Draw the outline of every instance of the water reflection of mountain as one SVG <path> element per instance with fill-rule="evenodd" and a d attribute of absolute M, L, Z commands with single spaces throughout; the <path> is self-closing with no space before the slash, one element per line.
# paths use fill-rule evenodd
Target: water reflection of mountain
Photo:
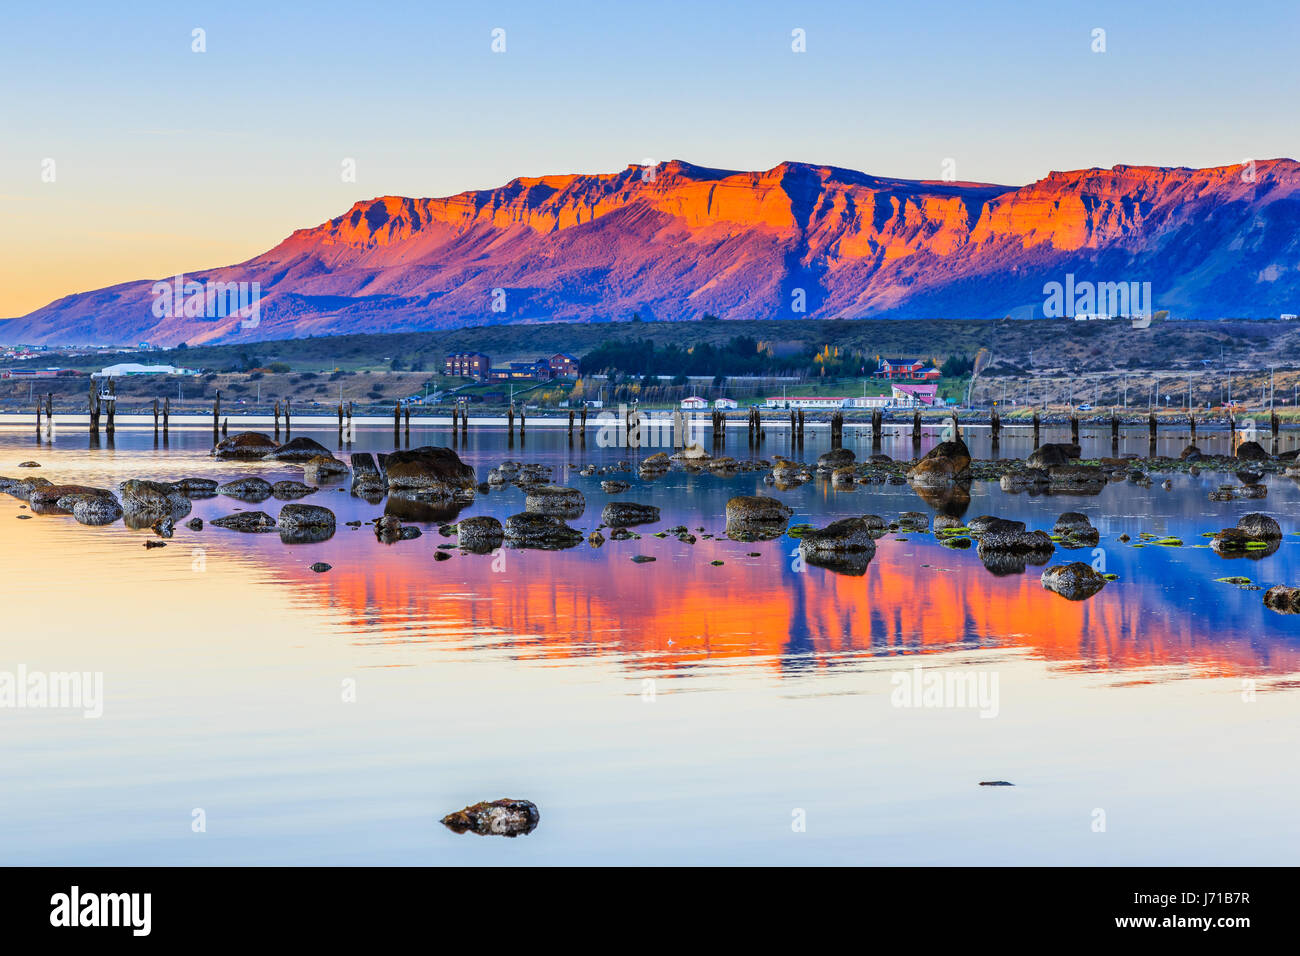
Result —
<path fill-rule="evenodd" d="M 1146 580 L 1139 569 L 1153 548 L 1118 561 L 1122 580 L 1087 602 L 1072 603 L 1042 589 L 1036 572 L 1006 577 L 990 575 L 972 552 L 951 552 L 928 540 L 884 540 L 861 576 L 815 568 L 796 572 L 791 539 L 763 545 L 683 545 L 671 539 L 607 543 L 600 551 L 508 552 L 501 571 L 492 570 L 497 557 L 461 555 L 435 566 L 428 544 L 418 541 L 385 548 L 363 531 L 362 548 L 337 539 L 321 546 L 320 557 L 335 566 L 325 577 L 297 568 L 287 572 L 311 603 L 328 602 L 343 616 L 339 623 L 365 640 L 472 642 L 474 635 L 500 635 L 504 646 L 524 658 L 551 659 L 597 655 L 650 655 L 647 666 L 674 667 L 708 659 L 761 658 L 772 668 L 806 667 L 812 654 L 828 666 L 843 652 L 897 655 L 977 647 L 1016 647 L 1070 669 L 1116 670 L 1186 664 L 1200 674 L 1286 673 L 1300 670 L 1300 619 L 1284 619 L 1263 608 L 1259 592 L 1241 591 L 1197 572 Z M 658 562 L 640 566 L 629 559 L 635 553 L 654 553 Z M 1153 565 L 1172 556 L 1164 550 L 1151 556 Z M 1212 570 L 1217 556 L 1196 552 Z"/>

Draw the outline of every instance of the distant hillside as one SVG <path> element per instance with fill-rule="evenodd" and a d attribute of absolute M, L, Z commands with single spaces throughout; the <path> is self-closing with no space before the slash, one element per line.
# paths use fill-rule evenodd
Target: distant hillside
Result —
<path fill-rule="evenodd" d="M 1045 284 L 1074 278 L 1089 283 L 1150 282 L 1154 308 L 1193 318 L 1270 316 L 1300 310 L 1300 163 L 1283 158 L 1242 166 L 1197 169 L 1124 166 L 1054 173 L 1026 187 L 888 179 L 832 167 L 787 163 L 759 173 L 708 169 L 677 161 L 610 174 L 519 178 L 503 187 L 440 199 L 388 197 L 357 203 L 347 213 L 313 228 L 298 230 L 273 249 L 245 263 L 186 275 L 196 283 L 259 283 L 261 299 L 256 324 L 237 317 L 157 314 L 154 280 L 127 283 L 62 299 L 0 327 L 0 340 L 51 343 L 191 344 L 361 332 L 394 332 L 561 320 L 599 322 L 639 315 L 656 320 L 787 318 L 987 318 L 1042 314 Z"/>

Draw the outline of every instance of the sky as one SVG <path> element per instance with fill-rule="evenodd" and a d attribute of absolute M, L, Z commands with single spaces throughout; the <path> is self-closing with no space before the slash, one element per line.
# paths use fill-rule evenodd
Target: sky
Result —
<path fill-rule="evenodd" d="M 677 159 L 730 169 L 766 169 L 786 160 L 822 163 L 904 178 L 939 178 L 950 160 L 959 179 L 1021 185 L 1058 170 L 1120 164 L 1209 166 L 1300 155 L 1300 3 L 1266 0 L 1245 5 L 1199 2 L 814 2 L 659 2 L 295 3 L 194 3 L 135 0 L 131 4 L 61 3 L 6 5 L 0 21 L 0 317 L 20 316 L 59 297 L 116 283 L 235 263 L 267 250 L 293 231 L 338 216 L 356 201 L 383 195 L 436 196 L 498 186 L 525 174 L 616 171 L 631 163 Z M 504 30 L 504 51 L 493 51 L 496 30 Z"/>

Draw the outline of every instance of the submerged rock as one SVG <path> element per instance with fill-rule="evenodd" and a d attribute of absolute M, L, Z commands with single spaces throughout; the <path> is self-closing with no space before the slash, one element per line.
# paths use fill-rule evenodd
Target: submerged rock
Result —
<path fill-rule="evenodd" d="M 630 483 L 622 480 L 613 479 L 615 480 L 603 480 L 600 485 L 603 491 L 609 494 L 616 494 L 626 491 L 631 487 Z"/>
<path fill-rule="evenodd" d="M 660 520 L 660 509 L 654 506 L 630 502 L 611 502 L 604 507 L 601 516 L 601 523 L 611 527 L 619 527 L 656 522 Z"/>
<path fill-rule="evenodd" d="M 928 485 L 952 483 L 956 481 L 969 479 L 971 458 L 969 450 L 961 438 L 950 441 L 941 442 L 917 462 L 907 473 L 907 480 L 914 484 Z"/>
<path fill-rule="evenodd" d="M 252 432 L 241 432 L 223 439 L 211 451 L 211 456 L 219 459 L 252 460 L 259 459 L 276 450 L 278 446 L 274 439 L 264 433 Z"/>
<path fill-rule="evenodd" d="M 492 516 L 473 516 L 459 520 L 456 526 L 457 537 L 460 547 L 478 553 L 486 553 L 494 550 L 502 544 L 504 536 L 504 530 L 500 521 Z"/>
<path fill-rule="evenodd" d="M 1263 602 L 1265 606 L 1279 613 L 1290 614 L 1300 613 L 1300 587 L 1294 587 L 1279 585 L 1270 588 L 1264 593 Z"/>
<path fill-rule="evenodd" d="M 1082 452 L 1078 445 L 1062 443 L 1045 443 L 1033 451 L 1025 460 L 1026 467 L 1033 469 L 1049 470 L 1053 468 L 1068 465 L 1072 459 L 1077 459 Z"/>
<path fill-rule="evenodd" d="M 1269 455 L 1257 441 L 1244 441 L 1236 449 L 1235 457 L 1240 460 L 1259 461 L 1265 461 L 1269 459 Z"/>
<path fill-rule="evenodd" d="M 530 801 L 515 799 L 501 799 L 489 802 L 481 802 L 444 816 L 441 821 L 446 827 L 459 834 L 471 832 L 481 835 L 496 835 L 514 837 L 531 833 L 540 822 L 540 814 L 535 804 Z"/>
<path fill-rule="evenodd" d="M 330 455 L 320 455 L 310 459 L 303 464 L 304 481 L 316 485 L 334 478 L 340 478 L 346 476 L 349 470 L 346 464 Z"/>
<path fill-rule="evenodd" d="M 294 480 L 280 480 L 271 485 L 271 491 L 274 497 L 281 500 L 289 500 L 307 496 L 316 492 L 318 488 Z"/>
<path fill-rule="evenodd" d="M 336 515 L 328 508 L 311 504 L 291 503 L 283 506 L 276 521 L 281 531 L 294 531 L 312 528 L 327 528 L 332 531 L 336 525 Z"/>
<path fill-rule="evenodd" d="M 171 483 L 173 488 L 190 498 L 205 498 L 214 496 L 219 483 L 212 479 L 193 477 L 187 477 Z"/>
<path fill-rule="evenodd" d="M 530 512 L 525 512 L 507 517 L 503 529 L 505 541 L 514 547 L 520 547 L 556 550 L 575 546 L 582 541 L 582 533 L 568 525 L 558 517 Z"/>
<path fill-rule="evenodd" d="M 396 489 L 414 489 L 447 497 L 472 497 L 478 484 L 473 467 L 463 462 L 454 450 L 445 447 L 424 446 L 413 449 L 395 451 L 386 458 L 385 467 L 389 487 Z"/>
<path fill-rule="evenodd" d="M 576 518 L 582 515 L 585 510 L 585 497 L 579 489 L 547 484 L 533 487 L 525 495 L 525 511 L 559 516 L 566 518 Z"/>
<path fill-rule="evenodd" d="M 804 531 L 800 538 L 799 549 L 806 555 L 810 553 L 864 552 L 874 552 L 876 548 L 875 539 L 880 533 L 879 529 L 873 528 L 865 518 L 859 517 L 838 520 L 821 529 L 813 529 Z"/>
<path fill-rule="evenodd" d="M 307 462 L 317 457 L 331 457 L 331 452 L 317 441 L 308 437 L 295 438 L 277 447 L 263 456 L 265 460 L 295 462 Z"/>
<path fill-rule="evenodd" d="M 235 479 L 220 485 L 216 489 L 219 494 L 251 502 L 258 502 L 263 501 L 272 496 L 272 485 L 264 479 L 254 476 L 248 476 Z"/>
<path fill-rule="evenodd" d="M 211 524 L 224 529 L 247 533 L 263 533 L 276 531 L 276 522 L 271 516 L 263 512 L 239 512 L 211 520 Z"/>
<path fill-rule="evenodd" d="M 71 510 L 74 518 L 81 524 L 95 526 L 109 524 L 123 516 L 123 509 L 114 497 L 89 496 L 76 501 Z"/>
<path fill-rule="evenodd" d="M 1249 513 L 1241 517 L 1235 527 L 1252 538 L 1260 540 L 1282 539 L 1282 531 L 1278 522 L 1269 515 L 1261 513 Z"/>
<path fill-rule="evenodd" d="M 1098 593 L 1107 583 L 1105 577 L 1084 562 L 1073 562 L 1069 564 L 1050 567 L 1043 572 L 1040 579 L 1044 588 L 1055 592 L 1068 599 L 1077 601 L 1086 599 Z"/>
<path fill-rule="evenodd" d="M 124 515 L 129 527 L 148 527 L 159 518 L 167 516 L 177 519 L 189 514 L 192 505 L 189 499 L 171 484 L 133 479 L 122 482 L 119 488 Z"/>

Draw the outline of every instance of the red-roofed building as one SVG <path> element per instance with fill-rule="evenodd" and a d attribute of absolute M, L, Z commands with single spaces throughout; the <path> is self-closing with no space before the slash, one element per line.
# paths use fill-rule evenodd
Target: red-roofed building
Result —
<path fill-rule="evenodd" d="M 932 382 L 923 384 L 892 384 L 892 402 L 895 407 L 928 407 L 938 405 L 937 384 Z"/>
<path fill-rule="evenodd" d="M 925 360 L 921 358 L 882 358 L 875 377 L 889 379 L 919 380 L 938 379 L 941 373 L 938 369 L 926 365 Z"/>

